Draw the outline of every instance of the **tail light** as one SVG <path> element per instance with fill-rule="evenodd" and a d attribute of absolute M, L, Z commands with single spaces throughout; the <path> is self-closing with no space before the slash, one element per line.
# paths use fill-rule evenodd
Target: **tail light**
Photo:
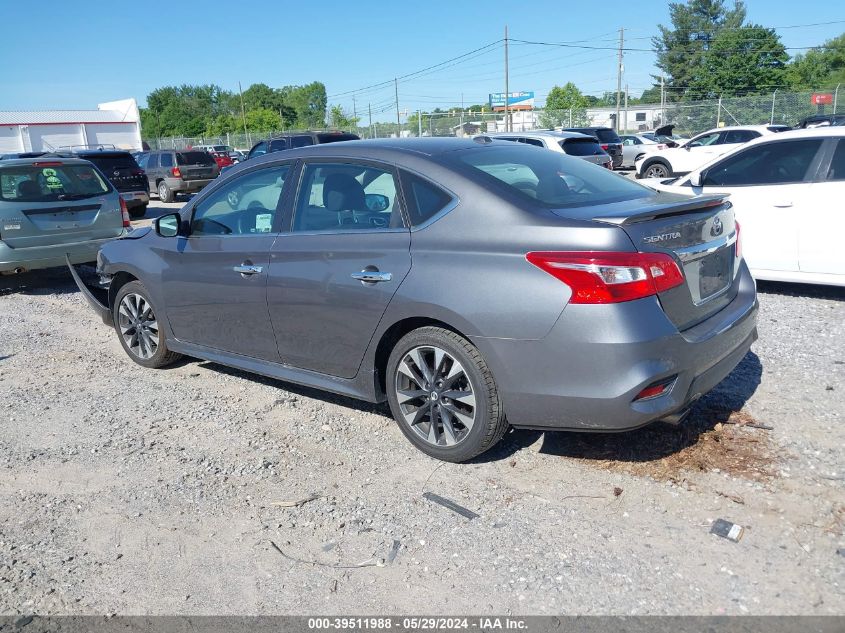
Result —
<path fill-rule="evenodd" d="M 665 253 L 613 252 L 593 251 L 589 252 L 531 252 L 526 255 L 527 261 L 568 285 L 573 292 L 569 303 L 582 304 L 600 304 L 624 302 L 651 296 L 678 286 L 684 282 L 684 276 L 674 259 Z"/>
<path fill-rule="evenodd" d="M 171 168 L 171 172 L 172 176 L 177 178 L 181 178 L 182 176 L 180 169 L 178 166 Z"/>
<path fill-rule="evenodd" d="M 740 231 L 740 223 L 736 221 L 735 226 L 736 237 L 735 248 L 735 256 L 737 260 L 741 259 L 742 257 L 741 234 Z"/>
<path fill-rule="evenodd" d="M 607 151 L 608 151 L 609 147 L 609 145 L 607 144 L 602 144 L 601 146 L 602 150 Z"/>
<path fill-rule="evenodd" d="M 129 217 L 128 208 L 124 199 L 121 195 L 119 198 L 120 202 L 120 208 L 122 217 L 123 227 L 126 228 L 131 228 L 130 215 Z"/>

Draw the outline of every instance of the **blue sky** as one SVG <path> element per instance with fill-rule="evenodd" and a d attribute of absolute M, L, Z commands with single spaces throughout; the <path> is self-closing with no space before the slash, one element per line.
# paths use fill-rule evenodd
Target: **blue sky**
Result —
<path fill-rule="evenodd" d="M 165 84 L 216 83 L 229 90 L 261 81 L 275 87 L 319 80 L 326 84 L 330 104 L 339 103 L 351 112 L 353 89 L 359 116 L 371 103 L 377 120 L 393 118 L 393 84 L 368 91 L 358 89 L 401 76 L 477 49 L 503 37 L 504 23 L 508 24 L 511 38 L 549 42 L 580 42 L 593 46 L 616 47 L 619 26 L 626 29 L 627 46 L 648 49 L 657 24 L 668 23 L 668 3 L 649 0 L 575 3 L 556 0 L 462 2 L 434 0 L 423 2 L 327 1 L 303 2 L 243 0 L 239 2 L 208 0 L 201 3 L 146 0 L 140 3 L 77 1 L 60 3 L 1 0 L 0 40 L 5 55 L 0 83 L 0 110 L 94 108 L 98 102 L 134 97 L 143 105 L 148 92 Z M 612 50 L 592 50 L 512 44 L 510 54 L 510 90 L 534 90 L 540 103 L 553 85 L 573 81 L 586 93 L 597 94 L 616 88 L 616 53 Z M 453 65 L 399 83 L 400 109 L 409 111 L 439 107 L 486 102 L 488 92 L 503 92 L 502 51 L 499 45 L 464 58 Z M 784 0 L 748 0 L 749 20 L 776 28 L 845 19 L 845 7 L 834 8 L 830 0 L 804 0 L 797 11 L 795 3 Z M 845 23 L 778 29 L 787 48 L 816 45 L 845 31 Z M 649 86 L 654 58 L 650 52 L 627 52 L 624 81 L 636 95 Z"/>

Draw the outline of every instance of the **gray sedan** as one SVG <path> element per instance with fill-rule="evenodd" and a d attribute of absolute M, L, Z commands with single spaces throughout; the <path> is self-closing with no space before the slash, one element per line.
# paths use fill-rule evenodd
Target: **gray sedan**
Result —
<path fill-rule="evenodd" d="M 185 355 L 374 402 L 387 400 L 400 429 L 416 447 L 435 458 L 464 462 L 495 445 L 509 426 L 550 430 L 621 431 L 661 420 L 679 423 L 695 400 L 715 386 L 739 363 L 756 337 L 756 286 L 739 252 L 732 208 L 720 197 L 693 197 L 655 192 L 581 160 L 519 144 L 478 137 L 474 139 L 390 139 L 322 145 L 266 155 L 240 165 L 196 196 L 180 212 L 158 218 L 153 229 L 139 230 L 102 248 L 97 262 L 101 276 L 110 282 L 108 297 L 99 299 L 78 280 L 89 301 L 114 328 L 127 356 L 144 367 L 160 368 Z"/>

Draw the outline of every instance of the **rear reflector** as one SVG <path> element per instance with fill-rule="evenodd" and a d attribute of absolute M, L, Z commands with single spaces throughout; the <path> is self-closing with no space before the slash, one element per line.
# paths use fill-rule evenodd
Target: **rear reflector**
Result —
<path fill-rule="evenodd" d="M 128 208 L 124 199 L 121 195 L 120 198 L 120 211 L 121 209 L 123 228 L 131 228 L 131 224 L 130 217 L 128 212 Z"/>
<path fill-rule="evenodd" d="M 670 378 L 661 380 L 646 387 L 635 396 L 634 401 L 655 398 L 664 395 L 670 391 L 675 381 L 675 375 Z"/>
<path fill-rule="evenodd" d="M 594 251 L 590 252 L 529 252 L 525 260 L 570 286 L 572 293 L 569 303 L 582 304 L 601 304 L 622 302 L 648 297 L 681 285 L 684 281 L 683 273 L 671 256 L 661 253 L 615 252 Z"/>

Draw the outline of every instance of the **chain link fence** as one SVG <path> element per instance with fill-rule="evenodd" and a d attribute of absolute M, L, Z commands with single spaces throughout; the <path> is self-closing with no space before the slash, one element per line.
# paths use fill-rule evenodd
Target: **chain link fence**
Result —
<path fill-rule="evenodd" d="M 619 133 L 652 130 L 665 124 L 675 124 L 674 134 L 688 137 L 711 128 L 736 125 L 777 124 L 793 126 L 805 117 L 817 114 L 835 114 L 845 112 L 845 91 L 837 87 L 833 92 L 824 92 L 827 103 L 813 104 L 813 91 L 790 92 L 777 90 L 769 94 L 728 97 L 705 101 L 631 105 L 619 108 Z M 360 125 L 345 129 L 364 138 L 431 136 L 468 136 L 506 131 L 504 112 L 450 112 L 415 112 L 400 122 L 374 122 L 370 125 Z M 616 107 L 596 107 L 558 110 L 540 109 L 514 111 L 510 113 L 510 130 L 516 132 L 590 126 L 615 127 Z M 143 138 L 150 149 L 182 149 L 198 145 L 222 144 L 238 149 L 249 149 L 254 143 L 291 130 L 268 130 L 211 136 Z"/>

